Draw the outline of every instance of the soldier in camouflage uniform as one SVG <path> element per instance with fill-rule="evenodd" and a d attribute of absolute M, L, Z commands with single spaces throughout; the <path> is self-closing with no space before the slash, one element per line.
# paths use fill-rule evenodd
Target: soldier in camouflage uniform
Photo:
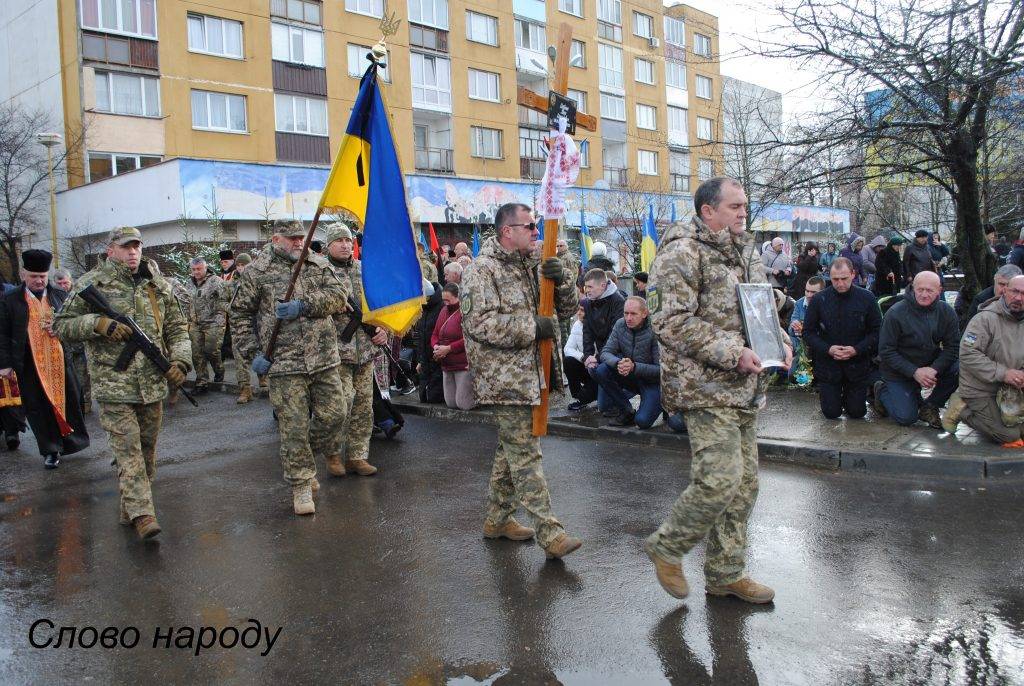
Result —
<path fill-rule="evenodd" d="M 231 329 L 232 347 L 235 356 L 236 376 L 236 382 L 239 389 L 239 395 L 236 401 L 239 404 L 244 404 L 253 400 L 254 395 L 251 383 L 251 365 L 253 360 L 252 356 L 244 357 L 239 350 L 234 329 Z M 237 288 L 239 282 L 238 278 L 252 262 L 251 255 L 243 252 L 234 258 L 231 271 L 232 279 L 225 284 L 233 295 Z"/>
<path fill-rule="evenodd" d="M 81 402 L 83 415 L 91 414 L 92 408 L 91 381 L 88 370 L 84 343 L 81 342 L 67 346 L 72 356 L 72 365 L 81 393 Z M 73 287 L 73 282 L 70 272 L 64 269 L 56 269 L 53 274 L 53 283 L 66 292 L 70 293 Z"/>
<path fill-rule="evenodd" d="M 238 284 L 231 303 L 230 316 L 239 355 L 243 358 L 254 357 L 252 368 L 259 375 L 269 374 L 270 400 L 277 414 L 280 437 L 280 453 L 285 479 L 291 486 L 295 514 L 314 514 L 313 491 L 317 488 L 314 454 L 324 458 L 334 454 L 341 439 L 340 430 L 351 406 L 352 384 L 338 373 L 340 361 L 333 315 L 345 310 L 349 287 L 338 279 L 324 258 L 311 253 L 303 266 L 290 301 L 282 302 L 305 236 L 305 230 L 299 221 L 277 221 L 271 244 L 238 278 Z M 261 351 L 277 319 L 282 321 L 272 361 L 266 359 Z"/>
<path fill-rule="evenodd" d="M 436 265 L 433 260 L 433 254 L 428 252 L 422 244 L 418 243 L 418 256 L 423 276 L 426 280 L 432 283 L 438 282 L 439 275 Z"/>
<path fill-rule="evenodd" d="M 466 350 L 473 375 L 475 395 L 481 405 L 493 405 L 498 427 L 498 445 L 491 475 L 484 531 L 485 537 L 524 540 L 534 536 L 534 530 L 520 525 L 511 517 L 520 504 L 529 513 L 536 528 L 537 541 L 549 558 L 560 558 L 578 549 L 582 542 L 568 535 L 551 511 L 549 491 L 542 469 L 539 439 L 532 435 L 532 410 L 539 402 L 543 382 L 538 342 L 543 339 L 554 339 L 553 351 L 560 351 L 556 318 L 538 316 L 539 288 L 538 273 L 556 282 L 556 309 L 558 316 L 568 316 L 576 310 L 578 300 L 573 279 L 558 258 L 550 258 L 541 264 L 530 256 L 532 242 L 540 235 L 529 207 L 515 202 L 500 207 L 495 217 L 497 236 L 486 240 L 478 256 L 464 273 L 461 303 Z M 561 385 L 560 356 L 555 353 L 552 378 Z"/>
<path fill-rule="evenodd" d="M 141 233 L 133 227 L 121 227 L 111 232 L 106 261 L 82 277 L 54 321 L 54 329 L 64 342 L 85 342 L 94 395 L 99 404 L 100 423 L 107 432 L 118 468 L 121 520 L 125 524 L 131 523 L 140 537 L 146 539 L 159 533 L 152 496 L 152 484 L 156 473 L 155 449 L 162 418 L 162 402 L 167 394 L 167 382 L 179 387 L 189 370 L 191 351 L 186 320 L 168 282 L 161 276 L 153 261 L 142 257 Z M 112 369 L 131 333 L 130 328 L 95 312 L 77 294 L 89 285 L 95 286 L 117 311 L 131 316 L 148 336 L 159 345 L 172 364 L 165 375 L 143 354 L 137 353 L 124 373 Z"/>
<path fill-rule="evenodd" d="M 368 462 L 370 440 L 373 429 L 373 390 L 374 358 L 377 346 L 388 343 L 388 333 L 378 326 L 372 339 L 359 325 L 348 343 L 342 341 L 340 335 L 351 320 L 351 312 L 334 315 L 339 337 L 340 373 L 351 383 L 354 393 L 351 407 L 343 433 L 344 464 L 339 453 L 327 457 L 328 472 L 335 476 L 346 476 L 346 470 L 362 476 L 374 475 L 378 469 Z M 336 223 L 327 227 L 325 239 L 329 263 L 340 280 L 348 285 L 352 308 L 361 307 L 362 287 L 360 262 L 352 257 L 353 235 L 350 229 L 342 223 Z"/>
<path fill-rule="evenodd" d="M 688 427 L 692 456 L 690 483 L 677 500 L 668 519 L 646 541 L 645 550 L 654 563 L 658 581 L 671 596 L 684 598 L 689 589 L 681 567 L 681 557 L 706 536 L 706 593 L 713 595 L 732 595 L 752 603 L 771 603 L 775 591 L 745 576 L 747 522 L 758 492 L 757 409 L 765 401 L 760 358 L 749 348 L 743 332 L 737 293 L 738 283 L 765 282 L 764 273 L 745 233 L 746 197 L 738 181 L 720 177 L 702 183 L 694 197 L 696 215 L 689 226 L 677 222 L 663 237 L 651 269 L 647 297 L 653 327 L 661 347 L 662 404 L 668 413 L 682 412 Z"/>
<path fill-rule="evenodd" d="M 192 275 L 187 285 L 191 296 L 191 312 L 190 331 L 194 365 L 196 376 L 195 391 L 202 394 L 207 391 L 208 384 L 207 367 L 208 363 L 214 368 L 214 382 L 221 383 L 224 378 L 224 367 L 221 354 L 221 347 L 224 337 L 227 318 L 227 303 L 229 298 L 225 284 L 221 278 L 209 271 L 207 263 L 204 258 L 198 257 L 191 260 L 190 266 Z"/>
<path fill-rule="evenodd" d="M 559 238 L 557 242 L 556 254 L 571 275 L 571 280 L 575 283 L 578 276 L 580 264 L 576 255 L 569 250 L 568 244 L 565 239 Z M 564 342 L 568 339 L 573 321 L 575 321 L 575 312 L 570 317 L 559 317 L 560 340 Z"/>

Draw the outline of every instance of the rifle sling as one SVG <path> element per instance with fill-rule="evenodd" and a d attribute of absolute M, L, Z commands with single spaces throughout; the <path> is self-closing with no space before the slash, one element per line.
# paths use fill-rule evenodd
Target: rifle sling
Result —
<path fill-rule="evenodd" d="M 147 292 L 153 312 L 157 336 L 160 345 L 162 345 L 162 322 L 157 297 L 155 284 L 151 282 L 147 286 Z"/>

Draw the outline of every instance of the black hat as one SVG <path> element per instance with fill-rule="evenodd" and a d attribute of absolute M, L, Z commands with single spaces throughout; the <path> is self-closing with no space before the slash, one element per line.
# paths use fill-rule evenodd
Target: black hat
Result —
<path fill-rule="evenodd" d="M 315 240 L 310 243 L 311 250 L 315 253 L 321 254 L 323 250 L 323 244 L 320 240 Z"/>
<path fill-rule="evenodd" d="M 22 252 L 22 264 L 25 271 L 39 273 L 45 273 L 49 271 L 52 260 L 52 254 L 45 250 L 31 249 Z"/>
<path fill-rule="evenodd" d="M 234 259 L 234 252 L 230 249 L 224 249 L 219 251 L 219 258 L 222 260 L 229 260 Z"/>
<path fill-rule="evenodd" d="M 928 237 L 930 236 L 930 232 L 928 230 L 924 229 L 920 229 L 915 232 L 915 237 L 918 238 L 924 237 Z"/>

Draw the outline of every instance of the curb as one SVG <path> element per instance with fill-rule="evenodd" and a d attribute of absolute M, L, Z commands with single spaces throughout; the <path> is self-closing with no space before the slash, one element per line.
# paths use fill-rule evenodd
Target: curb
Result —
<path fill-rule="evenodd" d="M 965 480 L 1004 479 L 1024 479 L 1024 455 L 991 458 L 975 457 L 950 457 L 893 452 L 871 452 L 820 447 L 808 444 L 772 439 L 758 439 L 759 457 L 768 462 L 793 465 L 820 471 L 907 477 L 922 477 Z M 689 455 L 688 437 L 669 432 L 612 427 L 591 427 L 558 418 L 550 418 L 548 424 L 550 436 L 608 441 L 639 447 L 681 449 Z M 465 423 L 494 424 L 489 412 L 477 410 L 467 412 L 440 406 L 405 402 L 393 395 L 391 400 L 402 412 L 425 417 Z"/>

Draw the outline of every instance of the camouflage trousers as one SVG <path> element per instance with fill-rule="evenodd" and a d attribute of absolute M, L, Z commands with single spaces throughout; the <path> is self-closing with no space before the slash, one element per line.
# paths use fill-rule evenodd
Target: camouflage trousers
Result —
<path fill-rule="evenodd" d="M 347 384 L 351 385 L 352 401 L 342 434 L 343 449 L 341 453 L 345 460 L 366 460 L 369 456 L 369 445 L 373 427 L 373 360 L 362 364 L 348 364 L 342 363 L 339 367 L 341 375 Z"/>
<path fill-rule="evenodd" d="M 81 393 L 83 407 L 88 407 L 92 405 L 91 394 L 91 379 L 88 370 L 84 345 L 79 348 L 72 350 L 72 363 L 75 374 Z"/>
<path fill-rule="evenodd" d="M 225 325 L 212 323 L 200 324 L 192 323 L 189 327 L 192 348 L 193 364 L 195 371 L 197 384 L 204 384 L 209 381 L 208 372 L 208 363 L 213 369 L 215 375 L 222 375 L 224 371 L 221 349 L 225 333 Z"/>
<path fill-rule="evenodd" d="M 670 560 L 679 559 L 707 536 L 705 574 L 707 582 L 714 585 L 729 585 L 744 577 L 747 540 L 747 521 L 758 494 L 758 452 L 756 440 L 756 410 L 728 408 L 704 408 L 683 413 L 688 428 L 692 455 L 690 483 L 675 502 L 669 517 L 648 540 L 659 554 Z"/>
<path fill-rule="evenodd" d="M 303 485 L 316 475 L 315 455 L 324 458 L 336 452 L 341 440 L 341 427 L 350 410 L 352 392 L 351 381 L 340 374 L 337 366 L 312 374 L 289 374 L 269 377 L 269 390 L 270 400 L 277 414 L 280 439 L 280 456 L 285 480 L 292 485 Z"/>
<path fill-rule="evenodd" d="M 244 356 L 240 353 L 237 345 L 232 340 L 232 344 L 234 352 L 236 373 L 236 381 L 240 393 L 246 387 L 252 388 L 252 373 L 251 366 L 255 356 L 254 355 Z"/>
<path fill-rule="evenodd" d="M 532 407 L 524 405 L 493 406 L 498 429 L 498 443 L 490 479 L 486 522 L 496 526 L 504 524 L 521 504 L 531 517 L 536 533 L 536 541 L 544 548 L 565 530 L 551 512 L 549 490 L 543 473 L 539 438 L 532 435 Z"/>
<path fill-rule="evenodd" d="M 156 473 L 155 450 L 162 419 L 162 402 L 138 404 L 99 402 L 99 417 L 101 425 L 108 435 L 110 448 L 115 458 L 117 466 L 121 504 L 130 519 L 145 515 L 155 516 L 152 494 L 152 484 Z"/>

